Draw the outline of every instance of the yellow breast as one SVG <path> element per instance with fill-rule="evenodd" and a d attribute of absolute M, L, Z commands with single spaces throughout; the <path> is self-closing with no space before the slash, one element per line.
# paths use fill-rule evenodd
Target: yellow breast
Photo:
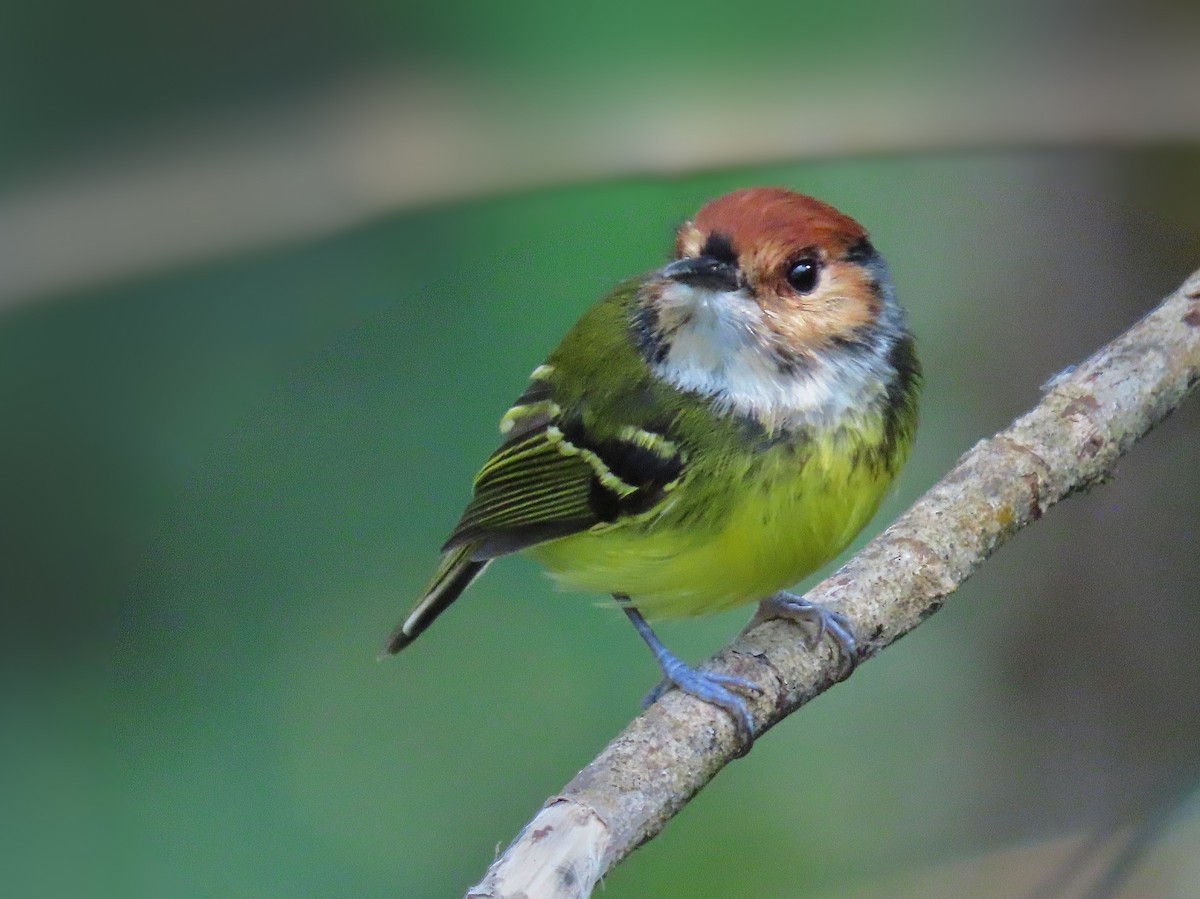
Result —
<path fill-rule="evenodd" d="M 739 464 L 724 464 L 717 470 L 683 482 L 665 505 L 649 517 L 597 528 L 531 548 L 528 553 L 547 567 L 557 582 L 568 589 L 629 595 L 640 610 L 652 617 L 685 616 L 711 612 L 762 599 L 797 582 L 843 550 L 874 515 L 899 466 L 864 463 L 862 433 L 851 442 L 824 440 L 798 458 L 794 448 L 780 447 L 763 450 Z"/>

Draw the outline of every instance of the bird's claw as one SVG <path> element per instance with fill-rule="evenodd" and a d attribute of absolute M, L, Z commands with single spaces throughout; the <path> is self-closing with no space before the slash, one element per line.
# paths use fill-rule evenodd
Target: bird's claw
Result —
<path fill-rule="evenodd" d="M 832 636 L 839 653 L 840 662 L 838 672 L 838 680 L 844 680 L 850 676 L 857 664 L 857 643 L 851 630 L 849 620 L 845 615 L 812 602 L 802 596 L 781 592 L 762 602 L 760 615 L 765 618 L 782 618 L 799 623 L 807 629 L 808 634 L 806 640 L 810 648 L 815 648 L 827 633 Z"/>
<path fill-rule="evenodd" d="M 697 670 L 675 657 L 663 661 L 662 666 L 665 677 L 643 700 L 643 707 L 648 707 L 673 687 L 724 710 L 731 716 L 736 728 L 748 744 L 753 741 L 754 723 L 748 708 L 738 692 L 748 695 L 756 695 L 762 692 L 762 688 L 748 679 L 734 675 Z"/>

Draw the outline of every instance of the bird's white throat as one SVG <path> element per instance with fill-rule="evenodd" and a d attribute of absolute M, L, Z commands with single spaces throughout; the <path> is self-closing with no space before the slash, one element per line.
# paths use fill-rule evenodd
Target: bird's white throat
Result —
<path fill-rule="evenodd" d="M 877 412 L 896 373 L 888 358 L 893 340 L 885 331 L 877 334 L 874 345 L 850 347 L 830 346 L 792 366 L 781 365 L 772 345 L 773 333 L 766 323 L 763 309 L 742 291 L 721 292 L 672 283 L 659 295 L 664 317 L 679 322 L 666 336 L 670 350 L 651 366 L 655 374 L 679 389 L 709 396 L 720 411 L 742 414 L 757 419 L 771 432 L 805 426 L 835 427 L 841 422 Z"/>

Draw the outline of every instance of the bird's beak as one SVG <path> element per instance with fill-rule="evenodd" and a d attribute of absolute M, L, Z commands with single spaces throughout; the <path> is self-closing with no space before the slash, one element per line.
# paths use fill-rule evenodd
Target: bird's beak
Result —
<path fill-rule="evenodd" d="M 731 291 L 737 290 L 740 285 L 739 270 L 735 264 L 722 261 L 714 257 L 702 255 L 694 257 L 687 257 L 671 262 L 661 270 L 661 274 L 667 278 L 690 286 L 706 288 L 710 290 Z"/>

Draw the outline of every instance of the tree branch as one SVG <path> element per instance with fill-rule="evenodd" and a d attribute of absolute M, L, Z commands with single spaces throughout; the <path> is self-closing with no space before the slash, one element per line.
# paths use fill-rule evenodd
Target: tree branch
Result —
<path fill-rule="evenodd" d="M 1040 403 L 1005 430 L 969 450 L 950 473 L 836 573 L 806 594 L 813 601 L 833 605 L 849 617 L 865 661 L 932 615 L 996 548 L 1063 498 L 1106 480 L 1120 456 L 1175 408 L 1200 384 L 1200 274 L 1199 270 L 1155 310 L 1079 366 L 1053 379 Z M 467 896 L 477 899 L 580 899 L 589 895 L 602 874 L 655 835 L 722 768 L 743 751 L 730 718 L 717 708 L 672 690 L 636 719 L 557 795 L 552 797 Z M 831 640 L 810 651 L 791 622 L 755 620 L 740 637 L 706 664 L 708 669 L 750 678 L 765 689 L 749 702 L 758 736 L 835 683 L 839 661 Z"/>

